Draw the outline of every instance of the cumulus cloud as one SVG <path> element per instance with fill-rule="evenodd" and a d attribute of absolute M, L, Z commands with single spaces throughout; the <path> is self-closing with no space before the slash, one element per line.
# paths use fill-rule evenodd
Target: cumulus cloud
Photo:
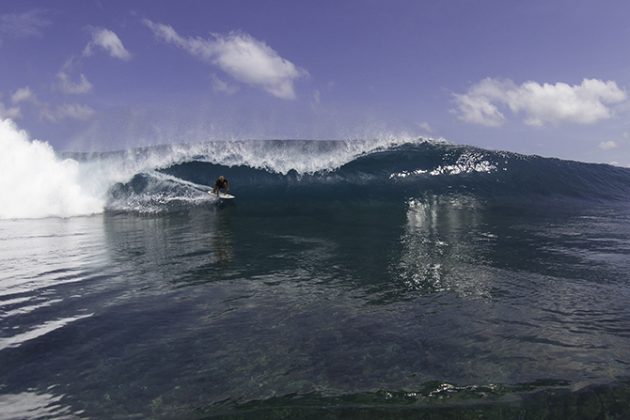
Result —
<path fill-rule="evenodd" d="M 123 60 L 129 60 L 132 55 L 124 46 L 117 34 L 112 31 L 107 29 L 98 28 L 93 30 L 91 40 L 84 49 L 83 54 L 85 56 L 91 56 L 95 48 L 100 48 L 107 52 L 112 57 Z"/>
<path fill-rule="evenodd" d="M 41 35 L 44 28 L 50 24 L 50 21 L 46 18 L 41 10 L 32 10 L 27 12 L 17 13 L 12 13 L 0 14 L 0 40 L 3 38 L 26 38 Z"/>
<path fill-rule="evenodd" d="M 502 125 L 505 119 L 504 115 L 500 112 L 497 106 L 492 102 L 499 102 L 503 96 L 501 83 L 493 79 L 485 79 L 470 88 L 466 94 L 456 94 L 455 98 L 459 113 L 459 119 L 470 123 L 494 127 Z"/>
<path fill-rule="evenodd" d="M 498 107 L 502 107 L 516 114 L 523 114 L 525 125 L 540 126 L 549 123 L 569 123 L 590 124 L 611 117 L 612 111 L 610 106 L 626 100 L 626 93 L 618 87 L 614 81 L 603 81 L 596 79 L 584 79 L 580 85 L 571 85 L 561 82 L 553 84 L 546 83 L 542 84 L 531 81 L 518 85 L 508 79 L 504 81 L 488 78 L 472 86 L 465 94 L 454 94 L 458 114 L 461 120 L 471 123 L 494 127 L 502 125 L 505 120 L 505 116 Z"/>
<path fill-rule="evenodd" d="M 61 91 L 67 94 L 83 94 L 87 93 L 91 91 L 93 86 L 89 81 L 84 74 L 80 74 L 78 81 L 73 81 L 70 77 L 65 70 L 61 70 L 57 75 L 58 82 L 58 86 Z"/>
<path fill-rule="evenodd" d="M 599 144 L 599 148 L 603 150 L 611 150 L 617 148 L 618 146 L 617 142 L 611 140 L 609 141 L 604 141 Z"/>
<path fill-rule="evenodd" d="M 44 107 L 42 110 L 42 117 L 52 122 L 57 122 L 65 119 L 86 120 L 92 117 L 95 113 L 94 109 L 86 105 L 78 104 L 63 104 L 53 108 L 49 107 Z"/>
<path fill-rule="evenodd" d="M 190 54 L 204 61 L 216 66 L 237 81 L 260 88 L 276 97 L 284 99 L 295 99 L 294 82 L 307 73 L 288 60 L 282 57 L 274 50 L 266 44 L 244 33 L 232 32 L 226 35 L 214 34 L 210 38 L 192 37 L 184 37 L 180 35 L 170 26 L 145 19 L 144 23 L 154 34 L 158 38 L 165 42 L 181 48 Z"/>

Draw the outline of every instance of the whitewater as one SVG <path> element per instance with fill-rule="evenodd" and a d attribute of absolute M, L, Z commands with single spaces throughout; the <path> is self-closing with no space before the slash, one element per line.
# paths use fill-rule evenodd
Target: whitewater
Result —
<path fill-rule="evenodd" d="M 310 174 L 333 171 L 359 156 L 405 144 L 426 142 L 430 140 L 420 138 L 414 139 L 389 136 L 377 139 L 335 142 L 335 147 L 321 147 L 324 142 L 287 142 L 282 148 L 265 141 L 251 141 L 211 142 L 199 144 L 179 144 L 132 149 L 120 152 L 81 154 L 82 158 L 60 157 L 48 142 L 30 139 L 26 131 L 20 130 L 12 120 L 0 120 L 0 166 L 2 170 L 0 181 L 3 194 L 0 203 L 0 218 L 10 219 L 47 217 L 51 216 L 66 217 L 100 213 L 107 208 L 109 189 L 116 184 L 128 182 L 134 175 L 147 172 L 165 182 L 178 182 L 173 179 L 160 174 L 155 171 L 180 163 L 195 160 L 228 167 L 245 166 L 285 175 L 292 171 L 302 174 Z M 191 200 L 201 201 L 210 199 L 203 193 L 208 190 L 197 185 L 195 197 L 186 197 Z M 180 183 L 195 188 L 190 184 L 180 179 Z"/>
<path fill-rule="evenodd" d="M 65 217 L 94 214 L 104 211 L 107 200 L 108 191 L 114 184 L 127 181 L 135 174 L 167 167 L 193 158 L 227 166 L 247 166 L 284 174 L 292 170 L 302 173 L 310 173 L 334 169 L 362 154 L 403 143 L 410 140 L 391 138 L 369 141 L 345 142 L 342 147 L 328 152 L 318 150 L 317 145 L 297 151 L 290 148 L 283 150 L 265 148 L 265 142 L 217 142 L 190 145 L 180 144 L 144 149 L 136 149 L 103 155 L 96 154 L 83 160 L 59 157 L 47 142 L 29 139 L 28 134 L 9 119 L 0 120 L 0 166 L 2 170 L 0 185 L 3 192 L 0 203 L 0 218 L 32 218 L 54 216 Z"/>
<path fill-rule="evenodd" d="M 80 216 L 100 213 L 107 210 L 144 212 L 149 213 L 169 210 L 172 203 L 183 205 L 200 205 L 215 199 L 207 194 L 209 186 L 218 175 L 227 175 L 235 186 L 245 190 L 283 184 L 307 188 L 319 183 L 329 187 L 371 185 L 377 188 L 387 185 L 389 189 L 408 194 L 411 184 L 424 190 L 435 190 L 440 182 L 443 188 L 473 188 L 481 194 L 499 192 L 516 194 L 551 193 L 599 197 L 626 196 L 629 171 L 604 165 L 590 165 L 452 145 L 442 139 L 384 136 L 373 139 L 334 141 L 285 140 L 253 141 L 217 141 L 202 143 L 164 145 L 130 149 L 116 152 L 72 153 L 59 154 L 45 141 L 33 140 L 11 120 L 0 120 L 0 187 L 4 193 L 0 196 L 0 218 L 7 219 Z M 473 179 L 465 176 L 478 173 Z"/>

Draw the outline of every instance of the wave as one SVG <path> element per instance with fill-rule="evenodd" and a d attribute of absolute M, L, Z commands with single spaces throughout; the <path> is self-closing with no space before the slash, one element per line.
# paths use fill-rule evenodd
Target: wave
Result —
<path fill-rule="evenodd" d="M 426 192 L 439 193 L 461 191 L 483 195 L 557 195 L 584 198 L 627 199 L 630 188 L 630 170 L 601 164 L 590 164 L 487 150 L 474 147 L 453 145 L 444 141 L 423 138 L 385 137 L 374 139 L 334 141 L 298 140 L 215 141 L 201 144 L 175 144 L 132 149 L 118 152 L 57 154 L 48 143 L 32 140 L 10 120 L 0 120 L 0 219 L 15 218 L 66 217 L 98 213 L 108 210 L 148 213 L 190 206 L 216 200 L 207 193 L 213 180 L 220 175 L 227 176 L 237 194 L 247 197 L 269 196 L 272 191 L 276 197 L 314 195 L 362 197 L 366 194 L 387 194 L 404 198 Z"/>
<path fill-rule="evenodd" d="M 350 154 L 337 165 L 321 165 L 321 170 L 302 172 L 296 169 L 280 172 L 248 165 L 229 165 L 198 159 L 173 164 L 158 171 L 162 176 L 170 175 L 170 182 L 192 182 L 196 187 L 209 185 L 220 175 L 226 176 L 239 193 L 252 198 L 274 196 L 280 199 L 322 196 L 333 198 L 356 198 L 382 196 L 402 201 L 424 194 L 438 194 L 464 192 L 485 197 L 506 196 L 530 199 L 537 197 L 567 197 L 589 200 L 627 200 L 630 192 L 630 170 L 603 164 L 592 164 L 497 151 L 491 151 L 473 147 L 418 139 L 381 147 L 354 155 Z M 295 147 L 293 141 L 262 143 L 267 147 L 266 151 L 285 150 Z M 317 146 L 332 152 L 347 147 L 347 142 L 325 142 Z M 295 153 L 296 160 L 315 159 L 312 155 Z M 156 174 L 143 173 L 140 177 L 155 178 Z M 155 190 L 155 179 L 151 183 L 151 190 Z"/>
<path fill-rule="evenodd" d="M 26 132 L 21 130 L 10 120 L 0 120 L 0 218 L 22 218 L 43 217 L 49 215 L 68 216 L 98 212 L 104 206 L 104 199 L 88 191 L 82 182 L 80 164 L 74 159 L 59 159 L 50 145 L 44 142 L 30 140 Z"/>

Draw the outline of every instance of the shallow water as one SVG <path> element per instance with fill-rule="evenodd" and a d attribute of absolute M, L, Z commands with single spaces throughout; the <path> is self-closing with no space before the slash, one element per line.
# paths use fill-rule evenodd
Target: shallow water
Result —
<path fill-rule="evenodd" d="M 0 220 L 0 418 L 205 417 L 215 415 L 294 417 L 403 417 L 421 413 L 450 418 L 466 415 L 540 417 L 572 414 L 623 416 L 627 411 L 630 370 L 630 208 L 624 203 L 547 200 L 517 201 L 455 193 L 415 195 L 399 201 L 376 196 L 347 200 L 336 198 L 238 198 L 232 203 L 208 203 L 153 216 L 117 213 L 62 219 Z"/>

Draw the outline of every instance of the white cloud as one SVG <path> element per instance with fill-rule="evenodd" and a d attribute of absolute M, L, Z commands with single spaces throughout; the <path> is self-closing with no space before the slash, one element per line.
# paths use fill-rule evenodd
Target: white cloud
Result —
<path fill-rule="evenodd" d="M 600 143 L 598 147 L 603 150 L 610 150 L 614 149 L 618 147 L 618 143 L 614 141 L 610 140 L 611 141 L 604 141 Z"/>
<path fill-rule="evenodd" d="M 13 94 L 11 98 L 12 103 L 15 104 L 22 103 L 20 102 L 36 101 L 35 95 L 28 86 L 21 88 L 17 89 Z"/>
<path fill-rule="evenodd" d="M 18 119 L 22 117 L 22 111 L 19 105 L 20 103 L 31 102 L 37 104 L 38 102 L 36 97 L 29 87 L 24 87 L 16 90 L 11 96 L 10 101 L 13 106 L 8 106 L 0 100 L 0 118 L 9 118 L 14 120 Z"/>
<path fill-rule="evenodd" d="M 66 119 L 86 120 L 92 117 L 95 113 L 94 109 L 86 105 L 78 104 L 64 104 L 54 108 L 46 107 L 42 108 L 42 117 L 52 122 L 55 122 Z"/>
<path fill-rule="evenodd" d="M 92 31 L 92 40 L 85 46 L 83 53 L 84 56 L 90 56 L 95 48 L 99 47 L 106 51 L 111 56 L 123 60 L 129 60 L 132 55 L 124 46 L 117 34 L 110 30 L 99 28 Z"/>
<path fill-rule="evenodd" d="M 596 79 L 584 79 L 580 85 L 570 85 L 565 83 L 541 84 L 531 81 L 518 85 L 509 80 L 503 81 L 487 78 L 473 86 L 466 93 L 454 95 L 460 120 L 472 123 L 489 126 L 501 126 L 505 120 L 504 114 L 499 110 L 499 106 L 509 109 L 514 114 L 523 113 L 525 125 L 541 126 L 547 123 L 559 123 L 564 122 L 584 124 L 590 124 L 613 116 L 610 106 L 626 100 L 626 93 L 618 87 L 614 81 L 603 81 Z"/>
<path fill-rule="evenodd" d="M 502 125 L 505 119 L 504 115 L 500 112 L 497 106 L 492 102 L 502 97 L 502 88 L 501 83 L 491 79 L 485 79 L 470 88 L 466 94 L 458 94 L 454 95 L 458 109 L 460 119 L 470 123 L 494 127 Z"/>
<path fill-rule="evenodd" d="M 39 100 L 34 92 L 28 87 L 24 87 L 16 90 L 11 96 L 12 107 L 8 107 L 0 100 L 0 118 L 9 118 L 14 120 L 22 117 L 22 111 L 18 104 L 22 104 L 30 102 L 39 113 L 42 118 L 52 122 L 56 122 L 67 119 L 82 120 L 87 120 L 93 117 L 95 113 L 94 109 L 87 105 L 72 103 L 61 104 L 56 106 Z"/>
<path fill-rule="evenodd" d="M 19 107 L 6 107 L 4 103 L 0 102 L 0 119 L 6 118 L 13 119 L 17 119 L 21 117 L 21 111 Z"/>
<path fill-rule="evenodd" d="M 313 99 L 314 103 L 319 105 L 321 102 L 321 95 L 320 91 L 316 89 L 313 93 Z"/>
<path fill-rule="evenodd" d="M 418 124 L 420 128 L 424 130 L 429 133 L 433 131 L 432 128 L 428 122 L 425 121 L 419 124 Z"/>
<path fill-rule="evenodd" d="M 57 74 L 58 82 L 58 86 L 61 91 L 67 94 L 83 94 L 87 93 L 91 91 L 93 86 L 85 76 L 84 74 L 80 74 L 79 81 L 72 81 L 66 71 L 62 70 Z"/>
<path fill-rule="evenodd" d="M 83 57 L 78 57 L 72 56 L 67 60 L 57 75 L 57 86 L 60 91 L 67 94 L 84 94 L 90 92 L 93 86 L 84 74 L 80 74 L 76 78 L 77 71 L 84 57 L 91 56 L 96 48 L 101 48 L 113 57 L 123 60 L 129 60 L 132 56 L 124 47 L 119 37 L 113 32 L 107 29 L 97 29 L 92 29 L 92 38 L 83 50 Z"/>
<path fill-rule="evenodd" d="M 238 87 L 228 83 L 213 74 L 212 73 L 211 78 L 213 88 L 215 91 L 231 95 L 238 91 Z"/>
<path fill-rule="evenodd" d="M 307 73 L 303 70 L 297 67 L 287 59 L 283 58 L 274 50 L 266 44 L 244 33 L 232 32 L 226 35 L 214 34 L 208 39 L 197 37 L 182 37 L 171 26 L 150 21 L 145 18 L 144 23 L 159 39 L 183 49 L 192 55 L 202 60 L 217 66 L 223 71 L 237 81 L 261 88 L 274 96 L 284 99 L 292 99 L 296 97 L 293 82 Z"/>
<path fill-rule="evenodd" d="M 84 120 L 92 118 L 95 114 L 95 110 L 89 106 L 81 104 L 72 103 L 63 104 L 55 106 L 39 100 L 34 92 L 28 87 L 24 87 L 16 90 L 11 96 L 12 107 L 8 107 L 0 100 L 0 118 L 8 118 L 15 120 L 22 117 L 22 111 L 18 104 L 30 102 L 39 113 L 42 118 L 52 122 L 56 122 L 67 119 Z"/>
<path fill-rule="evenodd" d="M 41 34 L 44 28 L 50 24 L 49 20 L 45 18 L 43 12 L 40 10 L 33 10 L 21 13 L 9 13 L 0 15 L 0 39 L 5 37 L 14 38 L 25 38 L 42 35 Z"/>

